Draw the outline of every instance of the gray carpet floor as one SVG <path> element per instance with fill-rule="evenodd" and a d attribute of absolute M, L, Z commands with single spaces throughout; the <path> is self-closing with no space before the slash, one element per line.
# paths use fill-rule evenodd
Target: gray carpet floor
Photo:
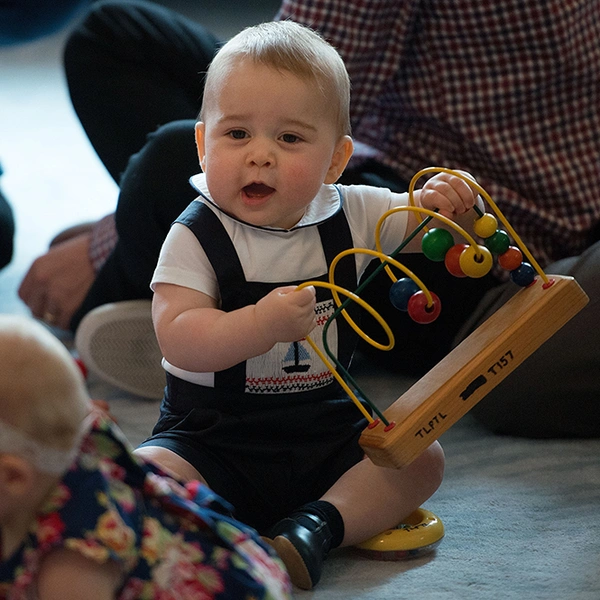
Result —
<path fill-rule="evenodd" d="M 600 441 L 536 441 L 494 436 L 483 430 L 468 415 L 441 437 L 448 461 L 443 487 L 424 505 L 443 519 L 447 536 L 433 555 L 404 562 L 385 562 L 366 559 L 352 549 L 334 551 L 327 562 L 322 581 L 314 592 L 296 592 L 298 598 L 389 600 L 393 599 L 460 600 L 534 599 L 547 600 L 599 600 L 600 594 Z M 6 172 L 0 183 L 15 210 L 18 227 L 14 262 L 0 273 L 0 313 L 28 314 L 15 290 L 33 258 L 43 252 L 52 236 L 68 225 L 104 215 L 114 208 L 117 190 L 92 151 L 70 107 L 59 61 L 65 33 L 18 48 L 0 49 L 0 159 Z M 92 397 L 109 399 L 120 424 L 134 445 L 145 437 L 158 415 L 158 403 L 127 395 L 92 378 L 88 381 Z M 271 17 L 276 2 L 248 4 L 253 11 L 245 22 L 234 2 L 202 4 L 195 12 L 223 36 L 245 24 Z M 411 382 L 370 368 L 361 370 L 365 388 L 383 407 L 394 401 Z M 188 4 L 181 3 L 183 10 L 191 10 Z"/>

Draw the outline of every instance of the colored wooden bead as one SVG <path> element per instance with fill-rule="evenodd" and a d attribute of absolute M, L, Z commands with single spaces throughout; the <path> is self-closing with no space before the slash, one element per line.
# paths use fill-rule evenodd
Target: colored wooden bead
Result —
<path fill-rule="evenodd" d="M 444 258 L 445 266 L 449 273 L 456 277 L 462 278 L 467 276 L 460 267 L 460 255 L 470 245 L 466 244 L 455 244 L 449 249 Z"/>
<path fill-rule="evenodd" d="M 389 298 L 392 305 L 399 310 L 404 311 L 408 311 L 408 304 L 410 297 L 420 290 L 419 286 L 409 277 L 398 279 L 398 280 L 391 285 L 389 293 Z"/>
<path fill-rule="evenodd" d="M 461 253 L 459 260 L 460 267 L 467 276 L 473 278 L 479 278 L 485 276 L 491 269 L 493 265 L 493 257 L 490 251 L 485 246 L 479 245 L 475 247 L 470 246 Z"/>
<path fill-rule="evenodd" d="M 483 215 L 474 222 L 473 228 L 475 233 L 480 237 L 484 239 L 489 237 L 493 235 L 497 230 L 498 224 L 497 220 L 495 216 L 489 213 L 486 213 Z"/>
<path fill-rule="evenodd" d="M 432 228 L 423 236 L 422 243 L 422 250 L 426 257 L 430 260 L 437 262 L 443 261 L 446 253 L 454 244 L 454 240 L 452 235 L 448 230 L 439 228 Z"/>
<path fill-rule="evenodd" d="M 441 302 L 439 298 L 435 293 L 431 292 L 432 299 L 433 301 L 431 306 L 427 306 L 428 302 L 427 297 L 424 292 L 421 290 L 411 296 L 408 303 L 408 314 L 416 323 L 423 324 L 429 324 L 437 319 L 441 311 Z"/>
<path fill-rule="evenodd" d="M 520 265 L 523 260 L 523 256 L 521 250 L 517 247 L 513 246 L 509 246 L 509 248 L 503 253 L 498 256 L 498 264 L 504 269 L 510 271 L 517 269 Z"/>
<path fill-rule="evenodd" d="M 493 253 L 497 255 L 502 254 L 507 251 L 510 245 L 510 239 L 508 235 L 505 231 L 501 230 L 497 230 L 493 235 L 485 239 L 484 242 L 487 248 Z"/>
<path fill-rule="evenodd" d="M 535 279 L 536 275 L 535 269 L 528 262 L 523 262 L 518 268 L 511 271 L 510 276 L 512 281 L 518 285 L 522 287 L 526 287 L 533 283 Z"/>

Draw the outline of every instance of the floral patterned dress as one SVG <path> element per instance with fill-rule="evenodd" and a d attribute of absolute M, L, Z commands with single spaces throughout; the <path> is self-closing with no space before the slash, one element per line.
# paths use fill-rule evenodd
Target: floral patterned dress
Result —
<path fill-rule="evenodd" d="M 101 563 L 111 560 L 122 566 L 123 583 L 116 596 L 118 600 L 138 600 L 271 599 L 290 598 L 290 582 L 282 564 L 252 529 L 228 516 L 231 507 L 202 484 L 195 482 L 184 486 L 137 458 L 117 427 L 105 417 L 96 418 L 82 443 L 77 458 L 44 504 L 23 543 L 10 557 L 0 557 L 0 600 L 27 600 L 35 597 L 35 579 L 42 558 L 53 549 L 64 548 L 78 552 L 89 559 Z"/>

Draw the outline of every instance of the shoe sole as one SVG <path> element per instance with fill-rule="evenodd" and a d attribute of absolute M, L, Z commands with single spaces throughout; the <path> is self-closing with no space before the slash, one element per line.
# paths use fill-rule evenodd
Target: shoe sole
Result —
<path fill-rule="evenodd" d="M 301 556 L 291 542 L 286 538 L 282 536 L 278 536 L 273 539 L 263 537 L 262 539 L 274 548 L 280 558 L 283 562 L 290 577 L 291 582 L 297 587 L 304 590 L 309 590 L 313 588 L 313 583 L 307 568 Z"/>
<path fill-rule="evenodd" d="M 81 322 L 76 332 L 75 347 L 85 366 L 105 382 L 135 395 L 152 399 L 162 399 L 165 383 L 165 373 L 161 365 L 162 354 L 160 351 L 151 320 L 151 301 L 135 300 L 104 305 L 88 313 Z"/>

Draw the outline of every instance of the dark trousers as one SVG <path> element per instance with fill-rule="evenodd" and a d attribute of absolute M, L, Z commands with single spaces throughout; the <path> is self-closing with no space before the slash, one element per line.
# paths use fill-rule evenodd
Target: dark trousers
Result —
<path fill-rule="evenodd" d="M 71 326 L 74 330 L 83 316 L 97 306 L 110 302 L 151 297 L 149 285 L 162 243 L 171 224 L 196 195 L 187 180 L 199 170 L 193 131 L 195 118 L 199 111 L 203 90 L 203 75 L 219 44 L 217 39 L 200 25 L 166 8 L 144 1 L 120 2 L 97 2 L 68 39 L 64 55 L 65 71 L 73 106 L 97 154 L 121 188 L 115 216 L 120 241 L 99 274 L 86 299 L 74 317 Z"/>
<path fill-rule="evenodd" d="M 142 150 L 147 142 L 147 137 L 161 126 L 175 121 L 195 119 L 199 111 L 203 90 L 203 76 L 219 45 L 219 40 L 202 26 L 171 10 L 144 0 L 97 1 L 69 38 L 64 51 L 64 66 L 73 107 L 93 147 L 115 181 L 119 183 L 131 157 Z M 156 177 L 173 183 L 179 173 L 164 173 L 178 163 L 174 161 L 162 168 Z M 189 159 L 192 173 L 199 169 L 194 152 L 190 158 L 185 145 L 177 155 L 182 160 Z"/>

